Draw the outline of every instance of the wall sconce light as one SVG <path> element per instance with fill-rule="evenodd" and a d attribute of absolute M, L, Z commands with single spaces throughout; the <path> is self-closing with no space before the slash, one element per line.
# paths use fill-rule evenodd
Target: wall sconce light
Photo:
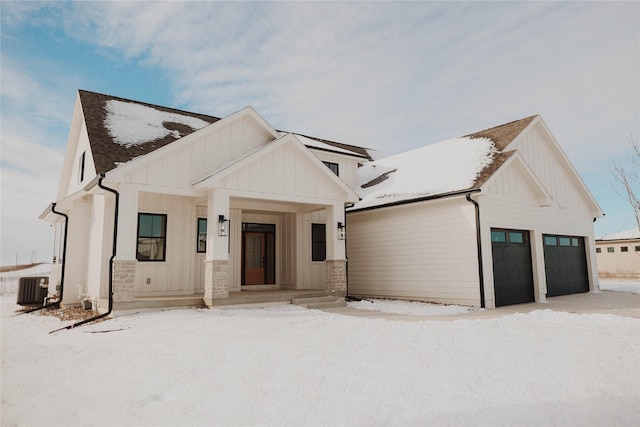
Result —
<path fill-rule="evenodd" d="M 338 222 L 337 224 L 338 232 L 338 240 L 345 240 L 346 238 L 346 227 L 342 222 Z"/>
<path fill-rule="evenodd" d="M 225 219 L 224 215 L 219 215 L 218 234 L 220 236 L 228 236 L 229 230 L 228 231 L 229 225 L 229 220 Z"/>

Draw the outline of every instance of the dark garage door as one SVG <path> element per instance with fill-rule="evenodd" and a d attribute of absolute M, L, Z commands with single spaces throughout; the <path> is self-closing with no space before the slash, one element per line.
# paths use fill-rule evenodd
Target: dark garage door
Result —
<path fill-rule="evenodd" d="M 543 235 L 545 266 L 548 297 L 588 292 L 589 286 L 587 271 L 585 246 L 583 237 L 551 235 Z"/>
<path fill-rule="evenodd" d="M 529 232 L 519 230 L 491 229 L 493 266 L 495 301 L 496 306 L 500 306 L 531 302 L 535 301 L 534 294 L 531 255 L 531 248 L 529 238 Z"/>

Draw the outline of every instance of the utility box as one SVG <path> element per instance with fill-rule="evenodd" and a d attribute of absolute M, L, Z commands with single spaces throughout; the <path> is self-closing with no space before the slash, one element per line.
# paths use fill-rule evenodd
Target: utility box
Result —
<path fill-rule="evenodd" d="M 48 294 L 48 290 L 49 276 L 32 276 L 30 277 L 21 277 L 19 280 L 19 285 L 17 297 L 17 305 L 38 305 L 43 304 Z"/>

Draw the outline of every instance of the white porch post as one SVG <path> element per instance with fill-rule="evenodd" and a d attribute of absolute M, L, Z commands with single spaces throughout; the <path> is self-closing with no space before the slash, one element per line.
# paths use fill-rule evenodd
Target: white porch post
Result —
<path fill-rule="evenodd" d="M 138 200 L 139 193 L 137 188 L 124 184 L 122 184 L 119 189 L 118 223 L 113 225 L 117 227 L 117 236 L 116 257 L 113 264 L 113 297 L 114 303 L 122 303 L 134 301 L 137 262 L 136 257 L 137 234 Z"/>
<path fill-rule="evenodd" d="M 337 203 L 326 207 L 326 286 L 328 291 L 345 296 L 347 291 L 346 258 L 346 240 L 339 240 L 338 235 L 338 222 L 345 224 L 344 204 Z"/>
<path fill-rule="evenodd" d="M 225 220 L 229 220 L 229 195 L 227 191 L 220 189 L 209 190 L 208 197 L 207 226 L 207 248 L 205 262 L 205 270 L 204 287 L 205 291 L 204 298 L 205 303 L 209 306 L 213 305 L 214 299 L 219 298 L 228 298 L 229 286 L 229 270 L 230 266 L 229 253 L 229 242 L 230 236 L 228 223 L 226 224 L 227 236 L 219 236 L 219 219 L 222 214 Z"/>

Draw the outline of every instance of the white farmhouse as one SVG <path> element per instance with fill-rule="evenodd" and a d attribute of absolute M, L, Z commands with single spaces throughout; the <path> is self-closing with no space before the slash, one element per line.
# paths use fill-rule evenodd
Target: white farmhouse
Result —
<path fill-rule="evenodd" d="M 297 296 L 379 296 L 488 307 L 544 300 L 549 297 L 598 289 L 592 221 L 603 213 L 540 117 L 535 116 L 463 137 L 375 161 L 369 149 L 276 130 L 250 107 L 221 118 L 79 90 L 56 200 L 40 216 L 54 225 L 56 239 L 50 294 L 63 292 L 62 304 L 77 304 L 80 299 L 91 300 L 94 308 L 103 313 L 112 309 L 203 304 L 210 306 L 254 302 L 286 301 Z M 246 295 L 260 295 L 250 301 Z"/>
<path fill-rule="evenodd" d="M 99 310 L 187 304 L 197 301 L 212 305 L 229 303 L 229 297 L 247 290 L 317 290 L 341 296 L 346 295 L 346 270 L 345 241 L 338 226 L 345 223 L 345 206 L 360 200 L 354 189 L 358 164 L 371 159 L 367 149 L 277 131 L 249 106 L 222 119 L 85 91 L 78 92 L 57 198 L 41 217 L 55 225 L 57 243 L 51 287 L 63 288 L 63 304 L 77 303 L 80 298 L 89 298 Z"/>

